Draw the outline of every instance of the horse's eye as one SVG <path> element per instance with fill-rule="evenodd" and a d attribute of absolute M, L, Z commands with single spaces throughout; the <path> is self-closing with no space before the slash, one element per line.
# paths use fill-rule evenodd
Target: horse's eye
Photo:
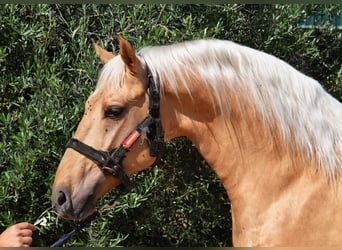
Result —
<path fill-rule="evenodd" d="M 117 106 L 111 106 L 107 107 L 104 113 L 105 118 L 118 119 L 121 117 L 124 112 L 125 109 L 123 107 Z"/>

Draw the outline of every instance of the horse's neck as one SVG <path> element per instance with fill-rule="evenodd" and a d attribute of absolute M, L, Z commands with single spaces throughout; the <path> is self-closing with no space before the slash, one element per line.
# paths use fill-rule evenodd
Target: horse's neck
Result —
<path fill-rule="evenodd" d="M 186 136 L 194 143 L 196 147 L 221 180 L 227 191 L 231 199 L 232 199 L 239 186 L 243 189 L 244 182 L 251 184 L 247 179 L 249 175 L 254 179 L 256 178 L 259 184 L 263 181 L 270 183 L 268 179 L 274 179 L 272 172 L 276 175 L 280 173 L 282 168 L 288 168 L 290 163 L 289 158 L 281 144 L 278 133 L 267 133 L 260 121 L 246 109 L 243 116 L 238 107 L 231 107 L 231 111 L 229 117 L 214 109 L 211 102 L 212 98 L 207 95 L 206 91 L 200 90 L 193 95 L 193 99 L 189 97 L 186 91 L 179 90 L 178 97 L 174 95 L 171 89 L 166 88 L 166 92 L 162 98 L 162 114 L 168 114 L 163 120 L 163 124 L 166 132 L 165 136 L 167 140 L 179 136 Z"/>
<path fill-rule="evenodd" d="M 166 139 L 171 139 L 178 136 L 187 136 L 195 145 L 199 151 L 221 180 L 232 203 L 233 233 L 234 245 L 272 245 L 313 244 L 325 242 L 321 238 L 319 229 L 312 233 L 312 228 L 317 227 L 317 220 L 312 218 L 310 214 L 317 214 L 323 227 L 328 229 L 331 224 L 323 219 L 333 206 L 333 213 L 338 212 L 342 207 L 336 203 L 336 197 L 325 173 L 316 166 L 310 166 L 302 154 L 290 153 L 283 145 L 278 131 L 268 132 L 257 117 L 246 109 L 244 114 L 240 114 L 232 109 L 230 114 L 229 119 L 220 112 L 215 113 L 210 105 L 210 97 L 206 96 L 206 91 L 199 91 L 193 94 L 194 98 L 182 98 L 182 93 L 178 94 L 179 98 L 167 89 L 161 99 L 162 119 L 166 134 Z M 342 218 L 338 217 L 335 222 L 342 224 Z M 326 203 L 320 205 L 323 196 Z M 293 227 L 294 224 L 303 225 L 302 227 Z"/>

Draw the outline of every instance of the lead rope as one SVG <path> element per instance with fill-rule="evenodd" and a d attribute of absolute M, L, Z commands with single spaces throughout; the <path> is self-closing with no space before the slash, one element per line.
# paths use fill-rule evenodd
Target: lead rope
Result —
<path fill-rule="evenodd" d="M 69 232 L 60 237 L 56 242 L 49 246 L 52 247 L 59 247 L 68 240 L 74 235 L 93 221 L 95 220 L 102 215 L 103 211 L 107 209 L 112 209 L 114 208 L 116 204 L 116 200 L 123 194 L 121 193 L 119 193 L 112 199 L 107 203 L 104 205 L 99 209 L 98 209 L 92 214 L 82 221 L 81 221 L 79 225 Z"/>

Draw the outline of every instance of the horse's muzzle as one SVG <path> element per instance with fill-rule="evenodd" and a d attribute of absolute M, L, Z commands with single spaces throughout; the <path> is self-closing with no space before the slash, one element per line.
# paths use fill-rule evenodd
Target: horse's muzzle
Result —
<path fill-rule="evenodd" d="M 62 186 L 57 186 L 54 190 L 52 196 L 52 205 L 57 211 L 59 215 L 66 219 L 78 219 L 76 220 L 82 219 L 88 216 L 95 211 L 96 207 L 96 197 L 90 192 L 81 192 L 77 193 L 77 195 L 72 198 L 70 193 L 67 189 Z"/>

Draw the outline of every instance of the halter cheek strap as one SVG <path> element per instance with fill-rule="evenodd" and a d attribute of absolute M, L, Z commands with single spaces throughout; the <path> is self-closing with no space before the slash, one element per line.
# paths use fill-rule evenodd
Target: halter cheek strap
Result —
<path fill-rule="evenodd" d="M 109 151 L 105 151 L 97 150 L 90 146 L 74 138 L 72 138 L 67 142 L 66 147 L 71 148 L 95 162 L 102 170 L 120 179 L 121 183 L 118 187 L 122 194 L 129 192 L 132 186 L 131 182 L 124 170 L 122 166 L 122 161 L 127 151 L 129 151 L 134 144 L 141 135 L 143 131 L 147 131 L 148 142 L 151 156 L 157 158 L 151 167 L 153 167 L 158 164 L 164 152 L 164 131 L 161 123 L 160 114 L 160 98 L 158 89 L 151 74 L 149 69 L 147 67 L 147 72 L 149 96 L 149 114 L 122 142 L 119 147 Z"/>

